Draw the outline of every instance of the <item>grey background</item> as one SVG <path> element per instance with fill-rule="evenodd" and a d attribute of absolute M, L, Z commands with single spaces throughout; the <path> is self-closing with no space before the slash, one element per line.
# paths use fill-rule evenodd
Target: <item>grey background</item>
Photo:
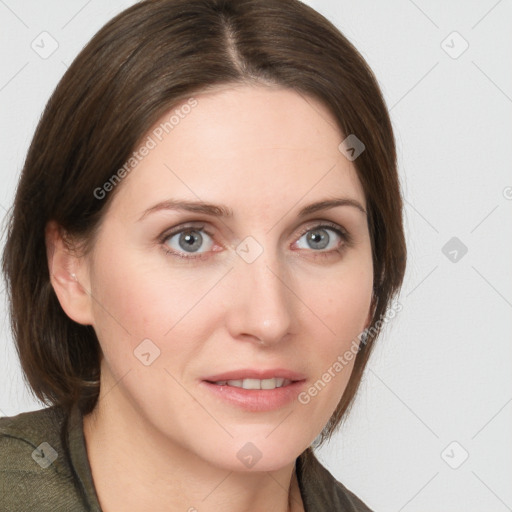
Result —
<path fill-rule="evenodd" d="M 409 255 L 407 272 L 400 301 L 404 308 L 387 327 L 370 362 L 356 405 L 340 432 L 318 455 L 333 474 L 373 508 L 381 512 L 448 511 L 512 511 L 512 356 L 512 272 L 512 216 L 512 4 L 511 0 L 433 1 L 391 0 L 387 2 L 319 0 L 307 2 L 336 24 L 365 57 L 378 78 L 391 114 L 398 144 L 400 173 L 406 202 L 405 217 Z M 0 169 L 0 216 L 11 206 L 17 179 L 35 126 L 49 96 L 72 59 L 103 24 L 134 1 L 70 0 L 66 2 L 31 0 L 0 0 L 0 139 L 2 162 Z M 25 387 L 10 334 L 2 283 L 0 290 L 2 309 L 0 328 L 0 414 L 9 415 L 40 408 Z M 59 45 L 55 52 L 43 60 L 30 45 L 41 44 L 41 33 L 46 30 Z M 51 48 L 51 39 L 45 39 L 46 52 Z M 468 249 L 462 258 L 461 243 Z"/>

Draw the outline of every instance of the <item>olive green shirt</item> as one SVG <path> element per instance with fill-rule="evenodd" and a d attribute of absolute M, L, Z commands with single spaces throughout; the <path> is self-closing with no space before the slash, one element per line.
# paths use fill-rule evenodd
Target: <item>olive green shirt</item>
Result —
<path fill-rule="evenodd" d="M 81 412 L 76 406 L 68 416 L 61 408 L 55 406 L 35 411 L 22 413 L 15 416 L 0 418 L 0 512 L 102 512 L 94 485 L 86 449 Z M 334 478 L 309 450 L 296 459 L 296 472 L 305 512 L 372 512 L 361 500 Z"/>

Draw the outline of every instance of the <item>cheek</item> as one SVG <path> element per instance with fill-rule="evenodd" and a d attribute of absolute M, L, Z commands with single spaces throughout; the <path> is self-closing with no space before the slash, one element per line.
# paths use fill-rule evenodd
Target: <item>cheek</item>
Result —
<path fill-rule="evenodd" d="M 115 251 L 116 243 L 102 245 L 102 250 L 95 255 L 94 270 L 91 285 L 93 300 L 94 327 L 106 358 L 119 366 L 130 367 L 136 360 L 133 352 L 144 339 L 157 340 L 169 327 L 170 319 L 162 314 L 165 304 L 171 294 L 163 294 L 164 284 L 149 273 L 143 261 L 137 261 L 125 251 Z"/>
<path fill-rule="evenodd" d="M 130 253 L 114 250 L 116 244 L 112 243 L 96 255 L 95 269 L 92 287 L 95 329 L 106 359 L 110 366 L 117 369 L 117 373 L 130 368 L 138 370 L 141 363 L 135 358 L 142 351 L 155 358 L 152 367 L 176 366 L 177 361 L 194 355 L 198 348 L 193 341 L 202 337 L 198 329 L 206 332 L 209 328 L 208 318 L 198 302 L 208 291 L 219 277 L 211 272 L 201 276 L 197 273 L 185 272 L 178 269 L 171 273 L 164 257 L 156 256 L 152 260 L 134 251 Z M 185 337 L 188 343 L 182 342 Z"/>
<path fill-rule="evenodd" d="M 123 243 L 110 236 L 111 244 L 104 243 L 101 251 L 96 256 L 92 286 L 95 329 L 106 359 L 116 367 L 119 374 L 127 368 L 139 369 L 140 363 L 136 358 L 137 349 L 144 340 L 150 340 L 155 346 L 145 341 L 150 353 L 158 354 L 153 367 L 181 367 L 180 361 L 191 360 L 202 350 L 200 340 L 206 340 L 213 332 L 225 311 L 219 289 L 215 290 L 216 301 L 212 302 L 208 294 L 215 286 L 222 272 L 199 266 L 193 273 L 177 266 L 172 272 L 163 255 L 150 258 L 136 251 L 116 250 Z M 341 265 L 329 269 L 318 267 L 314 272 L 295 269 L 291 282 L 294 291 L 300 299 L 297 305 L 302 312 L 292 320 L 298 330 L 298 346 L 303 347 L 305 356 L 315 374 L 322 375 L 349 346 L 362 330 L 369 310 L 373 280 L 371 259 L 354 253 Z M 333 387 L 343 386 L 342 378 L 336 378 Z M 348 374 L 351 367 L 347 366 L 343 373 Z"/>
<path fill-rule="evenodd" d="M 310 309 L 312 314 L 308 315 L 310 327 L 316 322 L 318 326 L 318 334 L 322 333 L 326 343 L 319 344 L 327 350 L 341 349 L 350 342 L 365 329 L 371 303 L 373 284 L 373 267 L 370 258 L 355 254 L 346 260 L 346 264 L 342 265 L 334 272 L 325 272 L 321 275 L 311 276 L 298 282 L 300 296 L 305 298 L 304 302 Z"/>
<path fill-rule="evenodd" d="M 300 403 L 315 410 L 314 414 L 321 418 L 320 422 L 327 422 L 342 396 L 352 372 L 360 340 L 359 336 L 365 328 L 371 303 L 373 280 L 373 269 L 370 261 L 362 259 L 355 263 L 344 267 L 335 275 L 331 275 L 329 279 L 313 279 L 303 282 L 302 296 L 307 297 L 307 305 L 311 304 L 312 314 L 307 315 L 307 329 L 314 341 L 314 346 L 309 355 L 310 366 L 315 376 L 312 384 L 299 399 Z"/>

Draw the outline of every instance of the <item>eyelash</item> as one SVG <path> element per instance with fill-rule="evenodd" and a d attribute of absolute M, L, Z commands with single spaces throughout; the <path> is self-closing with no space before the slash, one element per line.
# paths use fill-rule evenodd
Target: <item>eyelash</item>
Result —
<path fill-rule="evenodd" d="M 344 229 L 340 226 L 329 221 L 325 221 L 316 225 L 308 227 L 301 232 L 297 240 L 303 237 L 308 232 L 326 228 L 335 232 L 340 237 L 343 242 L 341 247 L 327 251 L 311 251 L 315 253 L 315 258 L 321 258 L 332 257 L 335 253 L 339 253 L 345 248 L 352 246 L 353 240 L 351 235 Z M 172 237 L 183 232 L 189 231 L 202 232 L 206 233 L 209 237 L 213 238 L 213 234 L 204 229 L 206 225 L 186 225 L 170 232 L 165 233 L 159 237 L 159 241 L 163 246 L 163 250 L 165 254 L 187 260 L 206 260 L 209 256 L 209 252 L 185 256 L 186 253 L 180 253 L 166 247 L 165 243 Z"/>

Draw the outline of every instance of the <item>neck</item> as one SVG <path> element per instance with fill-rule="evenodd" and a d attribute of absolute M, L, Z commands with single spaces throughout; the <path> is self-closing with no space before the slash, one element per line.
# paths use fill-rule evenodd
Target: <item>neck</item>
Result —
<path fill-rule="evenodd" d="M 103 512 L 153 510 L 175 512 L 230 512 L 272 510 L 276 512 L 296 512 L 304 510 L 295 470 L 295 461 L 275 471 L 265 471 L 237 472 L 217 466 L 202 458 L 186 447 L 178 444 L 153 427 L 125 401 L 118 388 L 113 389 L 102 385 L 100 389 L 111 389 L 107 399 L 101 396 L 94 411 L 83 418 L 85 441 L 94 484 Z"/>

